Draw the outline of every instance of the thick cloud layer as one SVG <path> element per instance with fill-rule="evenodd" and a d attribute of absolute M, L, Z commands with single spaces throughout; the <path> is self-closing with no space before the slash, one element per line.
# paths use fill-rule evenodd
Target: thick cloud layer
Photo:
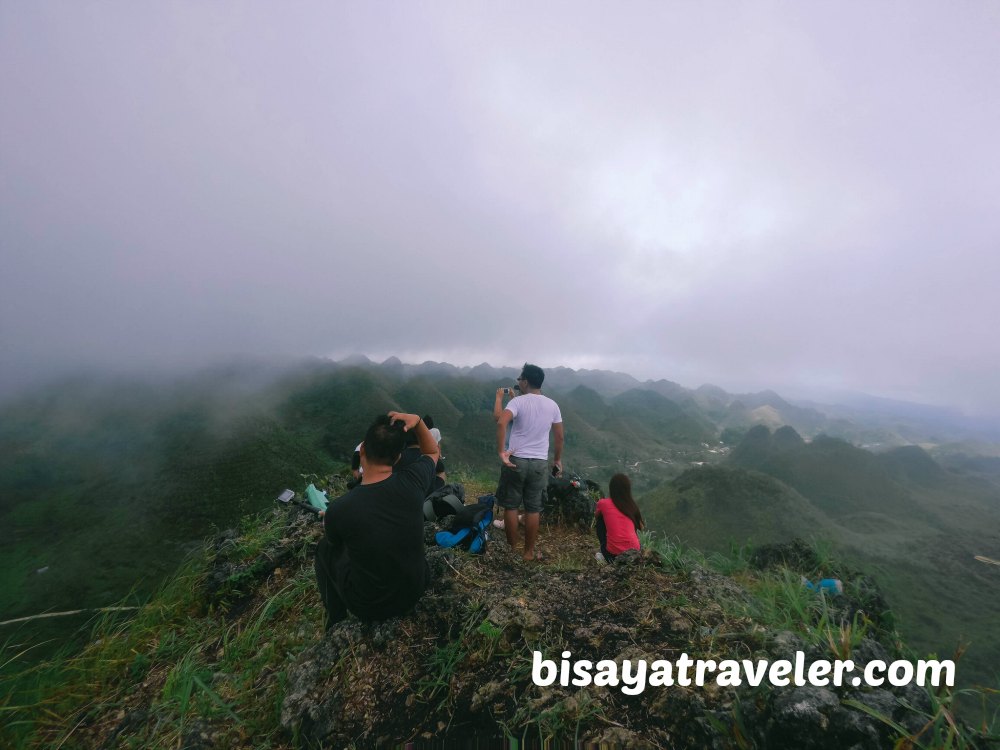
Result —
<path fill-rule="evenodd" d="M 999 7 L 994 3 L 818 4 L 526 4 L 232 3 L 5 3 L 0 9 L 0 387 L 77 365 L 181 365 L 239 353 L 398 356 L 402 358 L 598 366 L 695 385 L 847 388 L 998 413 L 1000 239 Z"/>

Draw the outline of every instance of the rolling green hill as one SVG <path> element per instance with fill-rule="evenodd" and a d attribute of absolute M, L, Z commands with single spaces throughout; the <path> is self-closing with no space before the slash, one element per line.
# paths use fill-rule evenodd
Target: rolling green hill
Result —
<path fill-rule="evenodd" d="M 622 423 L 627 424 L 630 435 L 648 444 L 668 445 L 673 444 L 691 444 L 714 439 L 719 431 L 707 419 L 694 416 L 685 411 L 675 402 L 656 391 L 633 389 L 614 398 L 611 404 L 611 419 L 605 421 L 616 427 Z"/>
<path fill-rule="evenodd" d="M 687 470 L 677 478 L 644 497 L 643 509 L 650 528 L 680 539 L 685 543 L 709 552 L 726 551 L 732 542 L 740 544 L 752 541 L 757 544 L 786 542 L 797 537 L 813 535 L 819 538 L 830 538 L 834 527 L 825 516 L 797 492 L 774 478 L 756 472 L 722 466 L 703 466 Z"/>
<path fill-rule="evenodd" d="M 905 488 L 894 479 L 890 470 L 891 462 L 839 439 L 820 435 L 807 444 L 791 427 L 783 427 L 772 434 L 765 426 L 756 426 L 748 432 L 745 438 L 732 452 L 729 461 L 732 465 L 758 470 L 781 480 L 808 498 L 831 517 L 845 519 L 857 514 L 873 513 L 891 515 L 924 511 L 912 503 Z"/>

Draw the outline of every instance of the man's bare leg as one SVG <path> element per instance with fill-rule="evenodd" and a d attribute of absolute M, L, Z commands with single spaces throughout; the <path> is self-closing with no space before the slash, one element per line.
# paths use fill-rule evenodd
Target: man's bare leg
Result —
<path fill-rule="evenodd" d="M 518 509 L 504 509 L 504 529 L 508 543 L 512 550 L 516 548 L 518 537 Z"/>
<path fill-rule="evenodd" d="M 535 559 L 535 545 L 537 541 L 539 528 L 540 513 L 536 512 L 526 512 L 524 517 L 525 529 L 525 545 L 523 558 L 527 561 L 531 561 Z"/>

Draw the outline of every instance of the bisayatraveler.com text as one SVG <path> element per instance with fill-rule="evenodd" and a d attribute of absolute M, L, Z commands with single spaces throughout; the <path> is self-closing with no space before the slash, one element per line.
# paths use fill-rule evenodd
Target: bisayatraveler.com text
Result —
<path fill-rule="evenodd" d="M 873 660 L 858 669 L 852 660 L 817 660 L 807 663 L 804 652 L 796 651 L 794 660 L 782 659 L 777 660 L 693 659 L 683 652 L 676 660 L 655 660 L 650 663 L 643 659 L 617 661 L 606 659 L 595 662 L 584 659 L 573 660 L 570 651 L 563 651 L 561 661 L 546 659 L 541 651 L 533 651 L 532 680 L 536 686 L 547 687 L 557 683 L 564 687 L 586 687 L 592 684 L 599 687 L 618 687 L 627 695 L 640 695 L 647 687 L 690 686 L 702 687 L 710 683 L 721 687 L 758 686 L 766 682 L 773 686 L 878 686 L 885 684 L 900 686 L 911 684 L 953 687 L 955 680 L 955 663 L 951 660 L 885 661 Z"/>

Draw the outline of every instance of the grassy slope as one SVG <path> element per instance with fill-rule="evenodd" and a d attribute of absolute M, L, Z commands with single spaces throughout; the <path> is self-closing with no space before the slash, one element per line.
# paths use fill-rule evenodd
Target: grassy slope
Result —
<path fill-rule="evenodd" d="M 127 450 L 113 462 L 95 454 L 107 447 L 67 449 L 45 455 L 55 474 L 50 480 L 19 487 L 7 482 L 0 492 L 10 491 L 15 501 L 5 514 L 6 538 L 0 555 L 0 611 L 10 616 L 43 611 L 54 603 L 66 609 L 120 598 L 124 581 L 157 581 L 175 568 L 190 542 L 213 525 L 231 524 L 246 509 L 259 508 L 286 486 L 298 483 L 302 473 L 329 470 L 334 462 L 268 418 L 247 416 L 230 426 L 233 432 L 221 437 L 185 419 L 171 418 L 157 425 L 156 451 Z M 87 466 L 77 475 L 73 464 L 78 461 Z M 48 567 L 41 575 L 35 570 Z"/>
<path fill-rule="evenodd" d="M 762 474 L 717 466 L 705 466 L 688 470 L 675 480 L 644 497 L 642 505 L 650 528 L 665 534 L 678 536 L 685 543 L 710 552 L 727 550 L 731 544 L 785 542 L 796 537 L 828 538 L 834 525 L 797 492 L 771 477 Z"/>
<path fill-rule="evenodd" d="M 1000 575 L 972 558 L 983 549 L 996 549 L 1000 502 L 993 502 L 980 485 L 942 470 L 918 449 L 908 448 L 878 457 L 832 438 L 776 448 L 757 427 L 733 455 L 732 466 L 693 470 L 641 498 L 652 527 L 708 551 L 724 551 L 734 543 L 762 543 L 795 536 L 825 540 L 843 557 L 877 577 L 897 614 L 901 630 L 917 648 L 947 654 L 961 642 L 970 644 L 960 674 L 963 684 L 995 685 L 999 681 L 1000 645 L 995 624 L 1000 620 Z M 750 472 L 738 466 L 753 467 L 772 476 Z"/>
<path fill-rule="evenodd" d="M 662 570 L 644 568 L 624 577 L 607 567 L 595 567 L 592 536 L 576 531 L 545 527 L 542 538 L 550 560 L 539 566 L 525 565 L 497 544 L 486 558 L 461 557 L 445 563 L 453 572 L 451 590 L 463 603 L 458 611 L 432 603 L 380 647 L 353 624 L 344 629 L 341 656 L 325 674 L 337 684 L 319 691 L 327 711 L 343 711 L 358 723 L 340 726 L 335 745 L 371 744 L 377 736 L 398 740 L 491 734 L 549 738 L 642 737 L 657 742 L 703 730 L 689 720 L 708 705 L 715 708 L 723 743 L 738 743 L 745 729 L 726 693 L 704 691 L 689 706 L 681 693 L 650 691 L 638 702 L 611 691 L 572 691 L 568 697 L 526 685 L 531 647 L 554 655 L 566 646 L 581 654 L 639 648 L 662 654 L 682 649 L 697 657 L 723 658 L 758 653 L 768 629 L 792 630 L 815 649 L 846 656 L 865 632 L 829 628 L 793 573 L 750 571 L 743 557 L 712 560 L 753 592 L 751 599 L 704 570 L 709 561 L 673 545 L 654 543 Z M 6 722 L 0 740 L 14 747 L 119 747 L 174 748 L 209 736 L 214 746 L 239 748 L 294 747 L 296 736 L 282 727 L 282 710 L 293 672 L 310 659 L 303 651 L 320 640 L 322 608 L 314 584 L 309 544 L 320 533 L 319 526 L 277 512 L 243 522 L 240 536 L 199 552 L 135 617 L 108 616 L 96 623 L 88 646 L 81 654 L 35 666 L 21 678 L 19 694 L 0 694 Z M 922 739 L 949 736 L 948 698 L 937 702 L 934 724 Z M 209 600 L 204 593 L 209 571 L 229 571 Z M 289 551 L 277 569 L 254 573 L 280 549 Z M 464 476 L 471 497 L 490 487 Z M 488 712 L 471 708 L 486 693 L 493 697 Z M 560 608 L 559 618 L 537 617 L 548 605 Z M 440 617 L 438 636 L 419 630 Z"/>

